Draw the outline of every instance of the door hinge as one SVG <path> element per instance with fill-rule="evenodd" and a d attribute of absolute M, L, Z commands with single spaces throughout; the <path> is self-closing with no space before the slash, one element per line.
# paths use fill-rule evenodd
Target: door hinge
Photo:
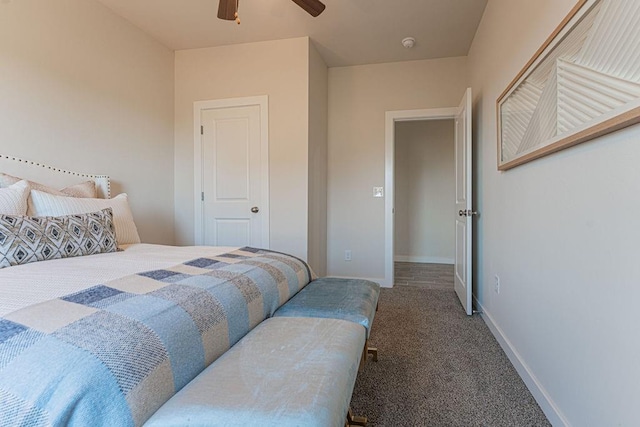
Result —
<path fill-rule="evenodd" d="M 205 134 L 204 133 L 204 128 L 201 124 L 200 131 L 201 129 L 201 135 Z"/>
<path fill-rule="evenodd" d="M 201 192 L 201 201 L 202 201 L 206 200 L 204 198 L 204 192 Z"/>

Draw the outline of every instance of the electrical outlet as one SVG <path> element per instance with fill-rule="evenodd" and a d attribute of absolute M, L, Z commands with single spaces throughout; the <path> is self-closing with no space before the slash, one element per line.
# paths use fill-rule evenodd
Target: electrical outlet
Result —
<path fill-rule="evenodd" d="M 494 280 L 494 289 L 496 294 L 500 294 L 500 277 L 497 275 L 495 275 Z"/>
<path fill-rule="evenodd" d="M 344 260 L 347 261 L 351 261 L 352 259 L 352 254 L 351 250 L 345 250 Z"/>
<path fill-rule="evenodd" d="M 383 187 L 373 187 L 373 197 L 376 198 L 383 198 L 384 196 L 384 191 Z"/>

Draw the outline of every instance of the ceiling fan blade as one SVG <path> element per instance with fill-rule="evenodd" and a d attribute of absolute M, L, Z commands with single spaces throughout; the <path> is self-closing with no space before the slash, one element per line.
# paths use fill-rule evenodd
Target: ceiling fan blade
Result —
<path fill-rule="evenodd" d="M 219 7 L 217 17 L 224 20 L 236 20 L 236 15 L 238 3 L 239 0 L 219 0 Z"/>
<path fill-rule="evenodd" d="M 325 5 L 321 1 L 317 0 L 293 0 L 295 3 L 307 12 L 314 17 L 316 17 L 322 13 L 325 9 Z"/>

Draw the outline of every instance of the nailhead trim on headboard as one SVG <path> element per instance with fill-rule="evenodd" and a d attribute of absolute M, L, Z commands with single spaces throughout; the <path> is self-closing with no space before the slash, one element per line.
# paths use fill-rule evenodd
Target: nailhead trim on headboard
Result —
<path fill-rule="evenodd" d="M 98 178 L 107 180 L 107 190 L 108 192 L 107 197 L 110 197 L 111 191 L 110 184 L 110 180 L 108 175 L 99 175 L 82 173 L 70 171 L 46 165 L 42 163 L 26 160 L 17 157 L 0 154 L 0 158 L 3 158 L 8 160 L 15 161 L 51 170 L 57 172 L 80 177 L 94 179 Z"/>

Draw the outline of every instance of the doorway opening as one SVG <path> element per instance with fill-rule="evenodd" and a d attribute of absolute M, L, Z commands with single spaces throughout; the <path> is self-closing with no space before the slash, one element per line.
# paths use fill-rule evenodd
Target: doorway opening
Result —
<path fill-rule="evenodd" d="M 451 213 L 455 220 L 454 288 L 467 315 L 472 315 L 472 278 L 470 273 L 472 269 L 472 217 L 478 213 L 472 210 L 472 185 L 471 162 L 472 157 L 471 142 L 471 102 L 472 96 L 471 89 L 467 88 L 458 107 L 434 109 L 389 111 L 385 115 L 385 185 L 387 194 L 385 201 L 385 278 L 382 286 L 392 287 L 394 283 L 394 226 L 395 204 L 395 147 L 396 125 L 401 122 L 410 121 L 454 119 L 455 125 L 454 138 L 455 174 L 455 208 Z"/>
<path fill-rule="evenodd" d="M 407 122 L 441 121 L 455 119 L 459 109 L 455 108 L 448 108 L 411 110 L 390 111 L 386 112 L 385 123 L 385 185 L 387 193 L 385 203 L 385 286 L 392 287 L 394 283 L 395 273 L 394 259 L 395 255 L 395 202 L 396 198 L 395 189 L 396 185 L 395 180 L 396 127 L 402 123 Z"/>
<path fill-rule="evenodd" d="M 454 155 L 455 121 L 450 119 L 402 121 L 395 124 L 394 192 L 395 196 L 394 231 L 394 268 L 395 284 L 403 284 L 442 289 L 454 289 L 455 235 L 455 220 L 452 214 L 455 208 L 455 159 Z"/>

